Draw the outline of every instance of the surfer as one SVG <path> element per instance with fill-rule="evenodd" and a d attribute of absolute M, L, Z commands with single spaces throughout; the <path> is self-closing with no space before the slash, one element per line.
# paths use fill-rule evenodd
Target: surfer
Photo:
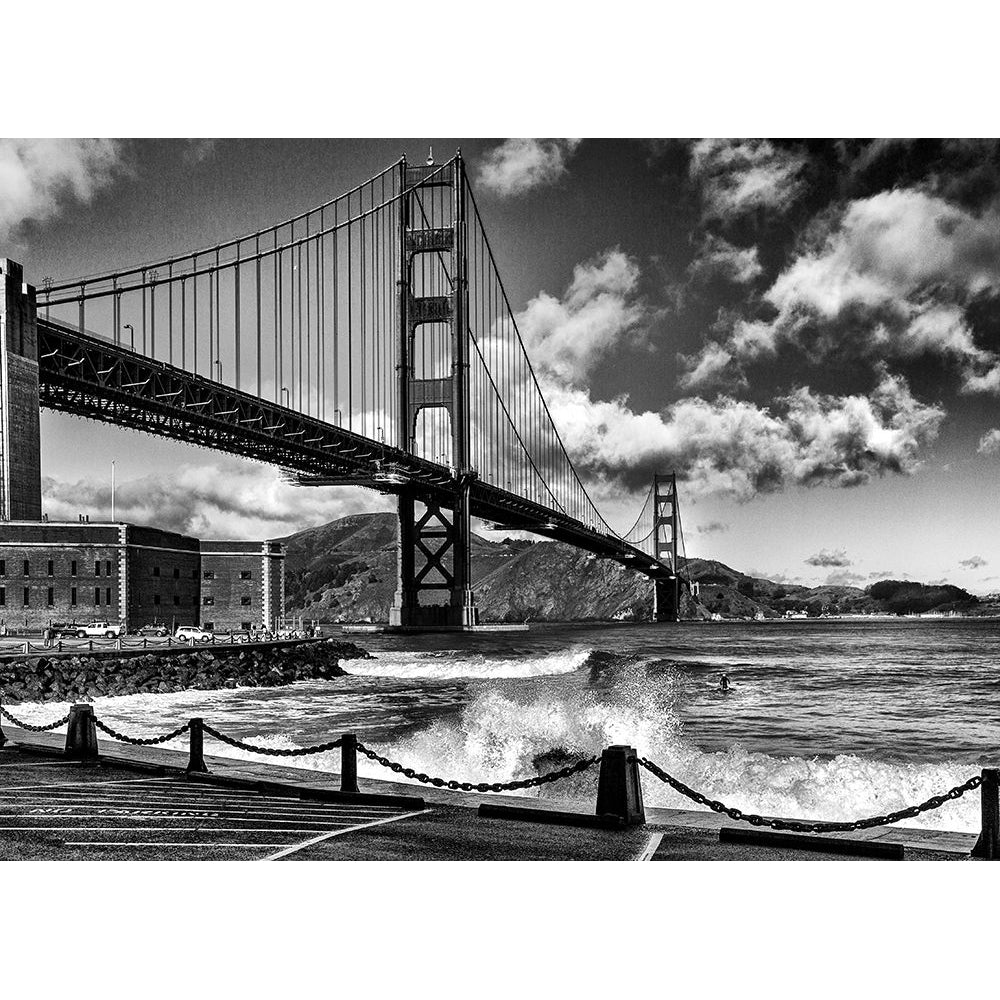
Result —
<path fill-rule="evenodd" d="M 724 693 L 730 689 L 730 682 L 728 677 L 726 673 L 722 673 L 720 676 L 719 687 L 720 691 Z"/>

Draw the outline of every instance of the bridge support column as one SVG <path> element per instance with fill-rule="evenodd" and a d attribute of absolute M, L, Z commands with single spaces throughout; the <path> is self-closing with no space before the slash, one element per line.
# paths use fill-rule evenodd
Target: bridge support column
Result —
<path fill-rule="evenodd" d="M 400 165 L 400 184 L 404 194 L 400 200 L 398 300 L 398 341 L 399 449 L 416 455 L 416 424 L 422 411 L 445 411 L 449 421 L 451 456 L 434 455 L 434 460 L 451 466 L 457 480 L 454 501 L 442 506 L 423 499 L 424 513 L 418 517 L 413 493 L 400 495 L 398 510 L 398 587 L 389 625 L 408 627 L 472 627 L 479 623 L 471 581 L 470 489 L 475 477 L 470 462 L 468 283 L 465 174 L 461 156 L 447 167 Z M 450 364 L 436 368 L 426 362 L 426 328 L 447 326 L 450 352 Z M 420 594 L 431 590 L 448 594 L 444 604 L 420 604 Z M 426 197 L 433 188 L 450 190 L 449 211 L 440 207 L 444 201 Z M 427 279 L 433 270 L 437 279 Z"/>
<path fill-rule="evenodd" d="M 670 567 L 670 574 L 654 580 L 654 622 L 675 622 L 679 620 L 681 595 L 677 561 L 678 555 L 677 547 L 679 535 L 678 512 L 675 474 L 654 476 L 654 508 L 653 512 L 654 554 L 659 561 Z"/>
<path fill-rule="evenodd" d="M 6 258 L 0 258 L 0 520 L 41 520 L 39 397 L 39 377 L 35 288 L 24 283 L 22 266 Z"/>

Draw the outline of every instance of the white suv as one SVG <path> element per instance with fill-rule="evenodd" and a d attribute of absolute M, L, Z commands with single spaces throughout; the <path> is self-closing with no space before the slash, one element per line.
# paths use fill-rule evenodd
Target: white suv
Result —
<path fill-rule="evenodd" d="M 176 631 L 174 637 L 178 642 L 209 643 L 213 641 L 214 637 L 213 633 L 204 630 L 197 626 L 179 626 Z"/>

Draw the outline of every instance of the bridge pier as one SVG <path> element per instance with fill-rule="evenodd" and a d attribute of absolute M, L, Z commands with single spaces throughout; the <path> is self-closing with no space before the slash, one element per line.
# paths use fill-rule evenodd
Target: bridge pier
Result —
<path fill-rule="evenodd" d="M 656 559 L 670 567 L 670 573 L 660 578 L 654 578 L 654 608 L 653 621 L 658 622 L 675 622 L 679 620 L 681 598 L 677 545 L 679 537 L 679 520 L 677 500 L 676 474 L 656 475 L 654 479 L 654 507 L 653 511 L 654 553 Z"/>
<path fill-rule="evenodd" d="M 36 301 L 34 287 L 24 283 L 22 265 L 5 258 L 0 258 L 0 521 L 41 521 L 39 390 Z"/>
<path fill-rule="evenodd" d="M 400 421 L 398 447 L 410 454 L 417 454 L 416 427 L 422 411 L 443 411 L 447 415 L 451 465 L 459 481 L 451 508 L 423 499 L 424 513 L 418 517 L 413 492 L 399 495 L 397 552 L 398 586 L 389 624 L 394 627 L 425 628 L 473 628 L 479 623 L 471 581 L 470 487 L 474 477 L 469 456 L 469 355 L 466 197 L 463 161 L 460 156 L 444 167 L 400 165 L 400 183 L 405 193 L 400 200 L 398 300 L 399 362 L 397 368 Z M 446 372 L 428 364 L 427 337 L 436 328 L 447 327 L 451 361 Z M 420 604 L 421 593 L 442 591 L 448 596 L 444 604 Z M 447 195 L 444 199 L 426 197 L 434 189 Z M 447 456 L 435 455 L 432 459 L 444 463 Z"/>

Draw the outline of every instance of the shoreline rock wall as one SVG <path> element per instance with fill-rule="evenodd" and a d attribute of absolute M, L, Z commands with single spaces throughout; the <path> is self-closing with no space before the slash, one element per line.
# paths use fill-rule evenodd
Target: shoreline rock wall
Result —
<path fill-rule="evenodd" d="M 0 663 L 0 702 L 13 705 L 30 702 L 89 701 L 96 697 L 233 688 L 283 686 L 300 680 L 327 679 L 344 675 L 341 660 L 370 658 L 368 652 L 351 643 L 329 639 L 318 642 L 279 647 L 249 647 L 212 652 L 209 648 L 178 652 L 150 652 L 139 656 L 115 657 L 106 653 L 53 656 L 32 655 Z"/>

